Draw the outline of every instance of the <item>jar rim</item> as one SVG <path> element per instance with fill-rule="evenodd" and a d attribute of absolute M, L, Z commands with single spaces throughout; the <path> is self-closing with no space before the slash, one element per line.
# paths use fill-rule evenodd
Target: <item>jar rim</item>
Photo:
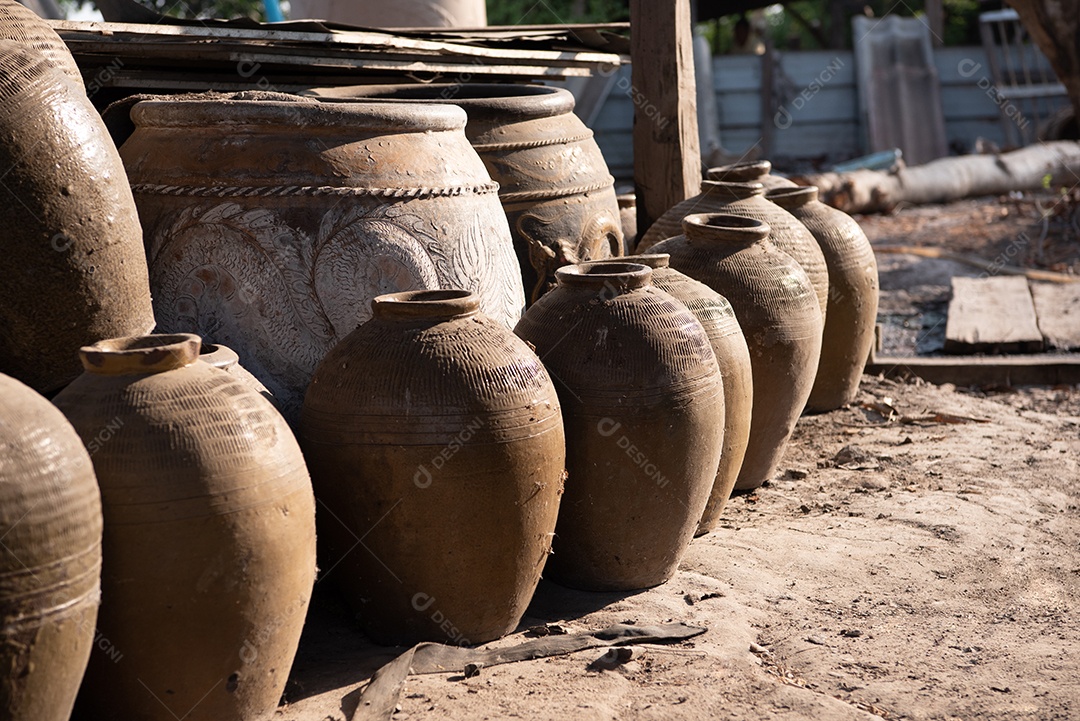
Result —
<path fill-rule="evenodd" d="M 407 321 L 444 320 L 474 316 L 479 312 L 479 296 L 466 289 L 430 289 L 407 291 L 380 295 L 371 300 L 371 304 L 374 317 L 383 320 L 403 320 Z"/>
<path fill-rule="evenodd" d="M 201 345 L 201 336 L 188 333 L 170 334 L 148 334 L 105 339 L 79 349 L 79 357 L 85 370 L 96 375 L 146 375 L 178 369 L 192 364 L 199 360 Z"/>
<path fill-rule="evenodd" d="M 766 196 L 767 199 L 785 208 L 793 208 L 802 206 L 819 199 L 819 191 L 817 186 L 806 186 L 777 188 L 767 191 Z"/>
<path fill-rule="evenodd" d="M 328 88 L 311 88 L 302 92 L 303 96 L 334 104 L 356 102 L 378 104 L 400 104 L 410 106 L 429 104 L 459 106 L 465 110 L 471 119 L 494 117 L 504 118 L 508 116 L 523 119 L 550 117 L 571 113 L 575 105 L 574 96 L 566 89 L 534 84 L 490 83 L 434 83 L 422 84 L 357 85 Z"/>
<path fill-rule="evenodd" d="M 563 284 L 603 289 L 631 290 L 651 285 L 652 269 L 646 265 L 614 259 L 565 266 L 557 269 L 555 274 L 559 284 Z"/>

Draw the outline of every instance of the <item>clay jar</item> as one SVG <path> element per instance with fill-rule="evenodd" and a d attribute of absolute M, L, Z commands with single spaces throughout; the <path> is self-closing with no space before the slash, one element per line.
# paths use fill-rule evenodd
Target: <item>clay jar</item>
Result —
<path fill-rule="evenodd" d="M 704 327 L 685 306 L 652 284 L 652 270 L 642 265 L 613 262 L 570 266 L 557 271 L 559 285 L 526 311 L 515 332 L 534 346 L 556 383 L 566 427 L 568 477 L 549 565 L 549 576 L 564 585 L 591 590 L 627 590 L 655 586 L 670 579 L 698 524 L 714 484 L 723 444 L 724 410 L 722 379 Z"/>
<path fill-rule="evenodd" d="M 514 630 L 528 605 L 549 553 L 562 487 L 565 448 L 558 399 L 547 372 L 530 349 L 503 326 L 479 312 L 479 298 L 463 290 L 405 292 L 380 296 L 373 301 L 374 317 L 345 338 L 322 360 L 306 395 L 300 430 L 320 505 L 321 566 L 348 597 L 369 637 L 382 644 L 410 644 L 423 640 L 462 645 L 490 641 Z"/>
<path fill-rule="evenodd" d="M 287 419 L 295 423 L 311 374 L 327 351 L 369 317 L 369 300 L 386 292 L 459 286 L 476 292 L 486 315 L 512 329 L 524 305 L 520 273 L 497 189 L 464 134 L 465 112 L 449 105 L 401 105 L 382 103 L 328 103 L 271 93 L 246 93 L 231 99 L 148 100 L 135 105 L 130 115 L 137 128 L 121 149 L 144 226 L 157 316 L 161 330 L 197 332 L 238 351 L 248 369 L 272 391 Z"/>
<path fill-rule="evenodd" d="M 71 53 L 64 42 L 48 23 L 29 8 L 14 0 L 0 0 L 0 39 L 13 41 L 38 53 L 81 91 L 84 87 L 81 73 Z"/>
<path fill-rule="evenodd" d="M 107 340 L 79 351 L 86 372 L 54 399 L 88 446 L 97 446 L 92 457 L 101 490 L 105 524 L 99 633 L 108 643 L 96 643 L 76 707 L 76 717 L 96 721 L 183 718 L 189 721 L 249 721 L 269 715 L 278 705 L 299 640 L 315 576 L 314 500 L 300 449 L 285 422 L 267 401 L 225 372 L 199 361 L 200 338 L 190 335 L 159 335 Z"/>
<path fill-rule="evenodd" d="M 788 441 L 811 391 L 821 350 L 822 318 L 811 284 L 803 269 L 769 240 L 769 225 L 743 216 L 697 214 L 688 216 L 683 223 L 685 234 L 656 245 L 652 250 L 669 254 L 671 266 L 711 287 L 730 301 L 746 339 L 751 359 L 754 393 L 750 436 L 735 489 L 753 489 L 772 477 L 782 459 Z"/>
<path fill-rule="evenodd" d="M 723 428 L 723 449 L 715 482 L 695 535 L 702 535 L 714 529 L 725 507 L 741 468 L 749 437 L 752 414 L 753 394 L 752 368 L 747 343 L 734 311 L 728 300 L 708 286 L 670 267 L 668 254 L 647 254 L 626 257 L 627 262 L 643 264 L 651 268 L 653 284 L 685 305 L 702 324 L 718 362 L 724 389 L 725 417 Z"/>
<path fill-rule="evenodd" d="M 767 223 L 770 229 L 770 239 L 778 248 L 795 259 L 807 274 L 814 288 L 823 318 L 827 311 L 829 286 L 828 271 L 824 256 L 814 236 L 793 215 L 764 198 L 764 187 L 759 183 L 743 183 L 705 180 L 702 184 L 701 194 L 677 204 L 662 215 L 646 233 L 638 247 L 639 253 L 666 238 L 681 234 L 681 220 L 690 213 L 719 213 L 739 215 L 757 219 Z"/>
<path fill-rule="evenodd" d="M 328 88 L 311 91 L 319 97 L 453 103 L 469 113 L 465 133 L 500 187 L 499 194 L 512 231 L 526 291 L 531 303 L 554 284 L 554 271 L 558 267 L 591 259 L 601 259 L 622 254 L 623 234 L 613 180 L 591 130 L 573 113 L 574 96 L 566 90 L 543 85 L 489 84 L 441 84 Z"/>
<path fill-rule="evenodd" d="M 102 515 L 98 490 L 90 458 L 78 435 L 59 411 L 29 387 L 7 376 L 0 375 L 0 530 L 4 547 L 0 559 L 0 614 L 3 624 L 0 634 L 0 666 L 5 670 L 0 689 L 0 718 L 11 721 L 67 721 L 95 639 L 94 631 L 100 593 Z"/>
<path fill-rule="evenodd" d="M 0 226 L 5 230 L 4 249 L 0 260 L 0 371 L 12 375 L 40 392 L 54 393 L 80 373 L 77 348 L 105 337 L 150 331 L 154 324 L 137 212 L 119 157 L 99 117 L 81 89 L 67 80 L 39 54 L 8 41 L 0 41 L 0 132 L 6 140 L 0 145 L 5 200 L 0 203 Z"/>
<path fill-rule="evenodd" d="M 768 198 L 793 214 L 816 237 L 828 264 L 830 283 L 829 305 L 824 328 L 822 353 L 817 377 L 807 404 L 807 411 L 818 412 L 834 410 L 853 401 L 857 394 L 860 380 L 873 343 L 878 303 L 878 274 L 875 256 L 867 237 L 855 220 L 846 214 L 819 201 L 817 187 L 810 186 L 774 190 L 767 194 Z"/>
<path fill-rule="evenodd" d="M 707 169 L 706 175 L 707 179 L 717 181 L 740 182 L 754 182 L 761 183 L 766 191 L 766 196 L 770 190 L 775 188 L 798 187 L 795 183 L 786 178 L 771 174 L 772 164 L 767 160 L 751 160 L 738 162 Z"/>

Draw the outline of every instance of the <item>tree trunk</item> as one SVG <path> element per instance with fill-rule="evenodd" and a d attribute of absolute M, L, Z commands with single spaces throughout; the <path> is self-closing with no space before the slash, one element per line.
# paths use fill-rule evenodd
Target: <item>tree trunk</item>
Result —
<path fill-rule="evenodd" d="M 1036 44 L 1048 58 L 1056 74 L 1065 87 L 1076 115 L 1080 119 L 1080 14 L 1077 10 L 1076 0 L 1006 0 L 1018 13 L 1022 24 Z"/>
<path fill-rule="evenodd" d="M 974 196 L 1000 194 L 1016 190 L 1034 190 L 1044 187 L 1048 175 L 1051 183 L 1073 186 L 1080 182 L 1080 144 L 1071 140 L 1037 144 L 999 155 L 972 155 L 939 159 L 926 164 L 889 172 L 885 171 L 857 170 L 849 172 L 812 174 L 794 178 L 800 184 L 817 186 L 822 201 L 848 213 L 888 212 L 901 203 L 919 204 L 948 202 Z"/>

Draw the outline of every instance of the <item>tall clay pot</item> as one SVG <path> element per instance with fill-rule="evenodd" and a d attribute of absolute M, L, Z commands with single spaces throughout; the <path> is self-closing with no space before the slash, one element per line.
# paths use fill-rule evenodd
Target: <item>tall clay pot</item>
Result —
<path fill-rule="evenodd" d="M 317 89 L 312 91 L 317 97 L 378 99 L 402 102 L 446 102 L 465 108 L 469 118 L 465 133 L 500 187 L 499 194 L 511 228 L 529 302 L 533 302 L 553 285 L 555 269 L 572 263 L 622 255 L 623 234 L 613 180 L 591 130 L 573 113 L 574 99 L 569 91 L 544 85 L 480 84 L 383 85 Z"/>
<path fill-rule="evenodd" d="M 640 252 L 667 238 L 679 235 L 682 231 L 681 220 L 689 214 L 723 213 L 745 216 L 766 222 L 770 229 L 770 238 L 777 247 L 795 259 L 808 275 L 817 296 L 821 313 L 824 318 L 827 312 L 829 286 L 828 269 L 822 251 L 813 235 L 792 214 L 765 198 L 763 186 L 759 183 L 746 183 L 705 180 L 699 195 L 677 204 L 663 214 L 646 233 L 638 247 Z"/>
<path fill-rule="evenodd" d="M 652 250 L 669 254 L 671 266 L 711 287 L 730 301 L 747 341 L 751 360 L 754 392 L 750 437 L 735 489 L 754 489 L 773 476 L 781 461 L 788 441 L 813 386 L 821 348 L 822 318 L 809 278 L 799 265 L 770 241 L 768 224 L 738 215 L 689 215 L 683 222 L 685 234 L 656 245 Z"/>
<path fill-rule="evenodd" d="M 463 290 L 409 292 L 380 296 L 373 301 L 374 317 L 341 341 L 320 364 L 305 399 L 300 430 L 320 505 L 321 566 L 348 596 L 370 638 L 385 644 L 409 644 L 424 640 L 463 645 L 490 641 L 514 630 L 529 603 L 549 553 L 562 490 L 565 446 L 558 399 L 547 372 L 528 346 L 500 324 L 478 312 L 479 298 Z"/>
<path fill-rule="evenodd" d="M 4 227 L 4 250 L 0 258 L 0 370 L 47 394 L 62 388 L 79 374 L 78 347 L 114 335 L 149 332 L 154 324 L 137 212 L 119 157 L 99 117 L 81 89 L 68 82 L 41 55 L 8 41 L 0 41 L 0 151 L 5 199 L 0 204 L 0 227 Z"/>
<path fill-rule="evenodd" d="M 727 299 L 708 286 L 670 267 L 668 254 L 645 254 L 626 257 L 626 262 L 637 263 L 651 267 L 653 284 L 685 305 L 702 324 L 718 362 L 724 389 L 725 417 L 723 428 L 723 449 L 715 482 L 695 535 L 703 535 L 714 529 L 727 503 L 741 468 L 749 439 L 753 401 L 752 367 L 747 342 L 732 306 Z"/>
<path fill-rule="evenodd" d="M 0 690 L 0 717 L 8 721 L 67 721 L 93 645 L 100 590 L 102 517 L 99 493 L 90 458 L 81 440 L 60 412 L 30 388 L 11 378 L 0 374 L 0 534 L 4 543 L 0 560 L 0 620 L 0 668 L 4 669 Z"/>
<path fill-rule="evenodd" d="M 76 718 L 98 721 L 183 718 L 187 721 L 253 721 L 271 713 L 278 705 L 299 640 L 315 576 L 314 500 L 301 452 L 286 423 L 267 401 L 226 372 L 199 361 L 199 337 L 191 335 L 158 335 L 107 340 L 79 351 L 86 372 L 53 400 L 87 444 L 97 443 L 92 459 L 101 489 L 105 525 L 99 633 L 110 645 L 96 645 L 77 703 Z"/>
<path fill-rule="evenodd" d="M 0 0 L 0 39 L 13 41 L 38 53 L 81 91 L 84 87 L 82 75 L 69 49 L 53 28 L 32 10 L 15 0 Z"/>
<path fill-rule="evenodd" d="M 793 214 L 816 238 L 824 254 L 829 269 L 830 287 L 828 310 L 824 327 L 822 354 L 817 377 L 807 404 L 807 411 L 820 412 L 834 410 L 853 401 L 857 395 L 859 383 L 873 343 L 878 303 L 878 274 L 875 256 L 869 241 L 857 222 L 846 214 L 819 201 L 817 187 L 811 186 L 772 190 L 767 194 L 768 198 Z"/>
<path fill-rule="evenodd" d="M 526 311 L 515 332 L 534 346 L 556 382 L 566 427 L 568 476 L 549 564 L 550 576 L 564 585 L 591 590 L 626 590 L 655 586 L 671 578 L 700 521 L 716 477 L 723 442 L 724 402 L 720 370 L 703 326 L 685 306 L 652 284 L 652 269 L 636 264 L 613 262 L 573 266 L 557 271 L 559 285 Z"/>
<path fill-rule="evenodd" d="M 706 173 L 707 179 L 717 181 L 740 182 L 752 182 L 761 183 L 766 190 L 766 194 L 771 190 L 777 188 L 798 187 L 795 183 L 786 178 L 771 174 L 772 166 L 771 161 L 763 160 L 742 161 L 730 164 L 709 168 Z"/>
<path fill-rule="evenodd" d="M 510 329 L 525 305 L 520 273 L 495 185 L 463 133 L 466 117 L 459 108 L 427 104 L 407 107 L 383 103 L 327 103 L 270 93 L 247 93 L 232 99 L 151 100 L 137 103 L 130 114 L 137 128 L 121 149 L 144 226 L 157 316 L 161 330 L 196 332 L 239 352 L 247 368 L 272 391 L 287 419 L 295 423 L 311 373 L 328 350 L 370 316 L 369 301 L 380 293 L 459 286 L 477 292 L 483 312 Z"/>

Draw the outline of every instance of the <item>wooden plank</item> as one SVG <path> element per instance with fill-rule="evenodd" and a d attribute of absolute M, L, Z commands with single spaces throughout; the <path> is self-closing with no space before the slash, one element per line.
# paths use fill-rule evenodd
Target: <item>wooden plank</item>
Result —
<path fill-rule="evenodd" d="M 958 354 L 1036 352 L 1043 349 L 1043 339 L 1037 323 L 1033 302 L 1026 278 L 1013 276 L 983 278 L 953 277 L 952 282 L 952 297 L 949 304 L 944 352 Z"/>
<path fill-rule="evenodd" d="M 1044 354 L 988 357 L 963 356 L 947 357 L 876 357 L 866 366 L 866 373 L 893 378 L 918 377 L 935 384 L 952 383 L 958 386 L 985 385 L 997 385 L 1002 386 L 1075 384 L 1080 383 L 1080 355 L 1056 356 Z"/>
<path fill-rule="evenodd" d="M 638 214 L 638 227 L 643 232 L 665 211 L 682 200 L 698 193 L 701 185 L 701 164 L 697 123 L 690 0 L 676 0 L 661 2 L 653 0 L 631 0 L 632 95 L 635 105 L 633 133 L 634 143 L 634 172 Z"/>
<path fill-rule="evenodd" d="M 1030 288 L 1033 299 L 1039 327 L 1046 342 L 1050 347 L 1062 350 L 1080 349 L 1080 283 L 1068 284 L 1040 283 L 1031 283 Z"/>

